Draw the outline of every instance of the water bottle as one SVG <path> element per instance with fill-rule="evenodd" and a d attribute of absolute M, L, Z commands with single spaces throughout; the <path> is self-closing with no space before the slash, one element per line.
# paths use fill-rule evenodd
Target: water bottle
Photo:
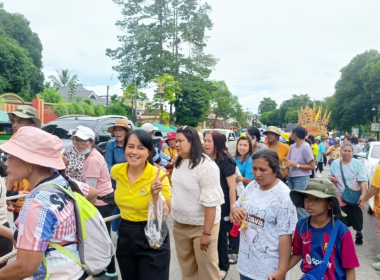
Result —
<path fill-rule="evenodd" d="M 230 236 L 233 237 L 237 237 L 239 233 L 240 227 L 241 226 L 240 222 L 236 221 L 235 220 L 233 227 L 230 232 Z"/>

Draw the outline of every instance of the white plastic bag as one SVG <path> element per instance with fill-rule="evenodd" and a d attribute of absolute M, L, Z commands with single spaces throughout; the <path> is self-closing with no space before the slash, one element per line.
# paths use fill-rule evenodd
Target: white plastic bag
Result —
<path fill-rule="evenodd" d="M 244 189 L 244 184 L 242 182 L 238 182 L 237 184 L 236 182 L 236 186 L 237 196 L 239 197 L 241 193 Z M 242 176 L 240 171 L 238 167 L 236 167 L 236 173 L 235 171 L 236 178 L 240 177 Z"/>
<path fill-rule="evenodd" d="M 144 229 L 146 237 L 148 242 L 152 248 L 157 249 L 161 247 L 167 235 L 168 230 L 166 222 L 169 213 L 167 204 L 162 194 L 159 194 L 159 198 L 156 203 L 151 198 L 149 203 L 148 218 L 147 223 Z"/>

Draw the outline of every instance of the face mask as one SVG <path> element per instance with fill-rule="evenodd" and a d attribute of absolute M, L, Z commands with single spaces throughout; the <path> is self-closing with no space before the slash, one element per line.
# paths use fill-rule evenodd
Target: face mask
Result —
<path fill-rule="evenodd" d="M 84 155 L 86 155 L 90 153 L 90 149 L 87 149 L 81 152 L 79 152 L 79 154 Z"/>

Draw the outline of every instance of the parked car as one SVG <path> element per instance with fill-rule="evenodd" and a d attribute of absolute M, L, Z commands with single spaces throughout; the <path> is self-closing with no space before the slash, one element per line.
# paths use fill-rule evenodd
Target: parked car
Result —
<path fill-rule="evenodd" d="M 127 118 L 123 116 L 113 115 L 109 115 L 98 117 L 92 117 L 81 115 L 67 115 L 50 122 L 42 127 L 43 130 L 57 136 L 62 140 L 63 144 L 63 148 L 62 153 L 64 154 L 67 150 L 73 146 L 71 138 L 71 134 L 68 132 L 72 129 L 76 129 L 77 126 L 82 125 L 90 128 L 94 131 L 95 135 L 95 143 L 100 149 L 104 150 L 105 148 L 106 142 L 111 141 L 115 139 L 113 135 L 108 132 L 108 128 L 116 123 L 118 119 L 125 119 L 128 123 L 131 128 L 135 129 L 134 124 Z"/>
<path fill-rule="evenodd" d="M 362 152 L 358 153 L 358 160 L 362 162 L 365 168 L 367 174 L 368 180 L 368 187 L 370 187 L 374 174 L 380 162 L 380 141 L 373 141 L 375 142 L 370 142 L 364 147 Z M 368 206 L 372 209 L 374 204 L 374 197 L 372 197 L 368 202 Z"/>
<path fill-rule="evenodd" d="M 203 129 L 199 131 L 203 134 L 206 131 L 212 130 L 216 130 L 220 132 L 224 135 L 226 136 L 226 146 L 228 150 L 229 153 L 234 157 L 236 154 L 236 150 L 237 140 L 233 131 L 232 130 L 222 129 Z"/>

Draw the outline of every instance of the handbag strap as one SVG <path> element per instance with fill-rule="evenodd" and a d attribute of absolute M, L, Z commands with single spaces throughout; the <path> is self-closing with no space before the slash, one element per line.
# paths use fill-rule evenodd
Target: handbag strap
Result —
<path fill-rule="evenodd" d="M 347 188 L 347 186 L 343 170 L 342 164 L 342 160 L 340 160 L 340 169 L 342 178 L 345 188 Z"/>
<path fill-rule="evenodd" d="M 341 222 L 337 220 L 335 220 L 335 226 L 334 226 L 331 234 L 326 252 L 322 263 L 316 267 L 322 274 L 323 275 L 325 274 L 327 269 L 329 260 L 332 253 L 335 242 L 339 228 L 340 228 Z M 331 218 L 334 219 L 334 217 Z"/>

